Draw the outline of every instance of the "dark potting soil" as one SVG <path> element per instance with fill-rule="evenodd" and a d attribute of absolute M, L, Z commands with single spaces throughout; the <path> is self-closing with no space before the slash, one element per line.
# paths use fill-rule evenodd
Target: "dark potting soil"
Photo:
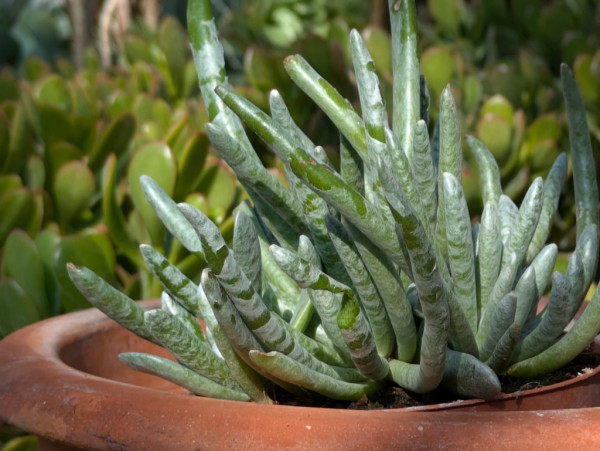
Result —
<path fill-rule="evenodd" d="M 282 390 L 277 390 L 270 395 L 279 404 L 299 406 L 347 409 L 366 410 L 411 407 L 450 402 L 462 399 L 457 395 L 441 389 L 422 395 L 410 392 L 395 385 L 390 384 L 369 397 L 364 397 L 358 401 L 348 402 L 332 400 L 313 393 L 307 393 L 300 396 L 291 394 Z M 600 354 L 584 351 L 572 361 L 560 369 L 547 375 L 534 378 L 519 378 L 504 376 L 500 377 L 503 393 L 513 393 L 545 386 L 568 380 L 591 371 L 600 364 Z"/>

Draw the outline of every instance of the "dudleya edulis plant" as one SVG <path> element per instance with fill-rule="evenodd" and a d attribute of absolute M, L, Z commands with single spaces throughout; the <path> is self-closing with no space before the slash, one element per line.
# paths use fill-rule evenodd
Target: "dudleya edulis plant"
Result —
<path fill-rule="evenodd" d="M 431 139 L 428 133 L 428 92 L 418 71 L 415 2 L 389 0 L 393 41 L 394 91 L 391 120 L 380 96 L 373 63 L 357 31 L 350 38 L 362 117 L 298 55 L 288 57 L 283 64 L 291 77 L 321 108 L 340 131 L 340 167 L 336 170 L 322 150 L 294 125 L 278 92 L 270 95 L 271 117 L 228 89 L 222 55 L 208 0 L 189 1 L 188 24 L 201 90 L 211 121 L 205 128 L 219 154 L 232 168 L 252 199 L 237 208 L 233 242 L 228 245 L 208 218 L 188 204 L 175 204 L 148 176 L 140 179 L 148 200 L 173 236 L 208 264 L 196 285 L 149 245 L 140 247 L 145 260 L 164 286 L 161 308 L 147 311 L 84 268 L 69 266 L 70 277 L 92 303 L 132 331 L 167 348 L 178 362 L 140 353 L 123 353 L 119 358 L 131 367 L 165 377 L 200 395 L 271 403 L 268 387 L 273 383 L 296 394 L 308 390 L 336 399 L 355 400 L 392 382 L 415 393 L 429 392 L 441 385 L 463 396 L 491 398 L 502 392 L 497 374 L 528 376 L 554 371 L 578 355 L 600 331 L 600 296 L 598 290 L 581 316 L 567 333 L 561 334 L 581 305 L 596 270 L 598 247 L 598 191 L 584 109 L 570 69 L 563 65 L 561 73 L 571 132 L 571 156 L 577 208 L 578 240 L 565 274 L 553 272 L 558 247 L 545 242 L 567 173 L 567 155 L 559 155 L 546 179 L 535 179 L 519 207 L 502 194 L 498 168 L 489 151 L 472 136 L 465 139 L 480 165 L 483 216 L 472 226 L 461 184 L 462 156 L 461 134 L 451 90 L 446 87 L 441 98 L 439 119 Z M 290 184 L 287 189 L 261 165 L 245 133 L 244 123 L 282 160 Z M 538 301 L 552 281 L 547 307 L 538 313 Z M 198 325 L 197 316 L 205 321 L 206 333 Z"/>

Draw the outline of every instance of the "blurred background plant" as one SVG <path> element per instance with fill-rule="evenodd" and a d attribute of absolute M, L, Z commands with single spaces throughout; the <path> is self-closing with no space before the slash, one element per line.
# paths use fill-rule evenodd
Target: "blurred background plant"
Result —
<path fill-rule="evenodd" d="M 125 37 L 124 54 L 120 56 L 118 66 L 102 70 L 98 53 L 92 48 L 86 49 L 83 67 L 78 70 L 66 59 L 54 60 L 51 65 L 34 56 L 23 63 L 21 76 L 5 68 L 0 75 L 0 308 L 0 337 L 20 327 L 48 316 L 89 306 L 66 276 L 65 261 L 75 260 L 94 266 L 113 283 L 138 298 L 154 297 L 159 293 L 158 285 L 142 267 L 137 243 L 148 242 L 166 252 L 170 259 L 188 273 L 197 273 L 199 261 L 171 242 L 160 222 L 152 219 L 153 214 L 143 196 L 138 180 L 140 174 L 152 174 L 177 200 L 193 202 L 217 221 L 227 236 L 230 225 L 230 208 L 241 192 L 230 170 L 211 153 L 203 127 L 205 120 L 203 109 L 195 96 L 198 87 L 184 75 L 197 76 L 188 68 L 187 35 L 177 20 L 165 16 L 153 34 L 141 27 L 132 27 Z"/>
<path fill-rule="evenodd" d="M 594 0 L 511 1 L 497 0 L 482 2 L 459 0 L 428 0 L 426 7 L 421 9 L 422 35 L 422 70 L 429 83 L 432 99 L 436 102 L 442 89 L 449 83 L 454 87 L 463 113 L 463 129 L 479 138 L 493 153 L 500 165 L 505 191 L 517 200 L 534 177 L 547 174 L 552 160 L 569 146 L 565 115 L 557 83 L 560 62 L 564 62 L 573 67 L 586 104 L 594 149 L 598 153 L 600 139 L 599 116 L 600 84 L 600 4 Z M 564 249 L 572 249 L 573 233 L 564 234 L 573 228 L 574 214 L 572 200 L 566 202 L 557 218 L 554 235 L 565 236 L 560 246 Z M 467 188 L 474 174 L 468 173 L 466 179 Z M 470 204 L 481 202 L 472 196 Z M 566 192 L 563 197 L 572 198 L 572 193 Z"/>

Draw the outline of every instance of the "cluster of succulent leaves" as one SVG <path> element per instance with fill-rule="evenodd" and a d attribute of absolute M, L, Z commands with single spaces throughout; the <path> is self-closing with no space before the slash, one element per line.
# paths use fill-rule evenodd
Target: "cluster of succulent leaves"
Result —
<path fill-rule="evenodd" d="M 306 389 L 336 399 L 358 399 L 391 382 L 420 394 L 443 386 L 461 395 L 491 398 L 501 391 L 498 374 L 537 375 L 559 368 L 583 350 L 600 330 L 600 291 L 596 292 L 583 314 L 563 336 L 563 330 L 578 311 L 595 272 L 598 255 L 598 187 L 583 103 L 570 68 L 562 65 L 561 74 L 570 127 L 571 151 L 577 209 L 577 245 L 565 273 L 553 272 L 558 247 L 545 243 L 567 173 L 567 154 L 558 155 L 546 179 L 535 178 L 519 207 L 502 193 L 499 168 L 482 142 L 467 136 L 467 143 L 478 161 L 484 210 L 480 222 L 472 226 L 461 182 L 463 160 L 459 120 L 450 88 L 441 93 L 438 125 L 431 139 L 428 132 L 428 93 L 418 66 L 415 3 L 389 1 L 393 41 L 393 100 L 391 122 L 383 102 L 374 63 L 358 31 L 349 35 L 363 117 L 298 54 L 285 59 L 285 70 L 328 116 L 340 133 L 340 163 L 338 167 L 297 127 L 277 90 L 270 94 L 270 116 L 228 88 L 223 58 L 208 0 L 195 0 L 188 3 L 188 27 L 201 90 L 211 120 L 204 128 L 223 159 L 229 164 L 252 199 L 237 206 L 232 244 L 228 245 L 212 220 L 189 204 L 175 202 L 148 176 L 140 179 L 147 198 L 159 218 L 183 246 L 207 261 L 198 283 L 193 282 L 150 245 L 140 246 L 143 258 L 164 287 L 160 308 L 147 311 L 87 268 L 67 265 L 74 284 L 92 303 L 135 333 L 168 349 L 178 362 L 137 352 L 120 354 L 120 359 L 133 368 L 157 374 L 202 395 L 267 403 L 270 383 L 300 395 Z M 246 125 L 282 160 L 289 186 L 284 186 L 263 167 L 245 132 Z M 552 281 L 547 307 L 538 309 L 538 300 Z M 204 320 L 205 333 L 196 318 Z"/>
<path fill-rule="evenodd" d="M 219 158 L 211 154 L 209 141 L 202 129 L 207 118 L 201 103 L 190 98 L 197 90 L 195 70 L 187 64 L 186 33 L 175 19 L 165 18 L 155 36 L 145 36 L 149 54 L 138 52 L 141 30 L 126 35 L 125 61 L 114 71 L 99 70 L 98 56 L 90 49 L 87 54 L 85 68 L 77 72 L 65 59 L 57 61 L 54 70 L 38 59 L 30 59 L 24 66 L 24 80 L 7 69 L 0 74 L 0 277 L 0 303 L 4 313 L 0 321 L 0 337 L 37 320 L 90 305 L 72 284 L 65 269 L 66 261 L 88 266 L 135 298 L 158 296 L 161 287 L 147 270 L 138 252 L 139 243 L 148 242 L 163 252 L 187 274 L 197 273 L 203 262 L 168 240 L 163 226 L 155 217 L 145 199 L 139 181 L 139 174 L 150 174 L 171 197 L 196 205 L 217 223 L 226 237 L 231 235 L 231 208 L 242 193 L 232 173 Z M 183 75 L 192 71 L 193 86 Z"/>

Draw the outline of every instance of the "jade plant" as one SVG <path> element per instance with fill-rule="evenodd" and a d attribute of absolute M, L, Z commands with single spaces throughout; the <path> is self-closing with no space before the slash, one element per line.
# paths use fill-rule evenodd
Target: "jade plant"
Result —
<path fill-rule="evenodd" d="M 452 83 L 460 94 L 464 129 L 476 135 L 495 155 L 501 171 L 503 188 L 514 200 L 518 200 L 535 177 L 549 170 L 555 156 L 568 147 L 567 122 L 562 110 L 561 93 L 556 80 L 560 60 L 572 66 L 587 109 L 593 147 L 598 150 L 597 75 L 594 79 L 598 57 L 594 58 L 600 39 L 596 24 L 600 10 L 598 3 L 590 0 L 513 2 L 489 1 L 476 7 L 462 0 L 428 0 L 421 35 L 424 39 L 421 67 L 435 99 L 447 83 Z M 572 233 L 566 233 L 574 224 L 571 202 L 566 202 L 553 236 L 563 235 L 564 249 L 573 249 Z M 469 206 L 476 205 L 470 199 Z"/>
<path fill-rule="evenodd" d="M 202 262 L 175 242 L 165 240 L 164 226 L 155 218 L 139 184 L 139 174 L 151 174 L 164 190 L 177 200 L 193 203 L 216 222 L 225 236 L 230 236 L 233 223 L 230 210 L 242 192 L 231 171 L 214 153 L 202 128 L 206 120 L 200 102 L 188 101 L 170 95 L 163 66 L 137 60 L 112 72 L 98 69 L 97 55 L 89 51 L 85 69 L 75 71 L 65 60 L 53 68 L 37 59 L 25 62 L 25 78 L 21 79 L 6 69 L 0 75 L 0 233 L 0 307 L 4 313 L 0 319 L 0 337 L 28 324 L 55 314 L 91 306 L 69 280 L 65 265 L 69 261 L 88 266 L 135 298 L 160 295 L 160 286 L 147 269 L 138 251 L 138 243 L 149 242 L 161 251 L 186 274 L 194 274 L 202 268 Z M 159 30 L 163 42 L 182 36 L 171 21 L 165 20 Z"/>
<path fill-rule="evenodd" d="M 596 270 L 598 251 L 598 192 L 585 112 L 573 75 L 567 66 L 560 67 L 571 132 L 571 153 L 577 210 L 577 244 L 565 273 L 553 272 L 558 247 L 545 242 L 567 173 L 568 155 L 560 153 L 545 179 L 535 178 L 519 207 L 502 193 L 498 166 L 485 146 L 473 137 L 465 138 L 479 165 L 481 194 L 485 205 L 481 221 L 472 225 L 461 182 L 463 158 L 457 108 L 449 87 L 441 93 L 438 129 L 428 136 L 428 91 L 418 70 L 415 2 L 389 0 L 393 62 L 393 104 L 388 118 L 372 59 L 358 31 L 351 31 L 350 40 L 360 99 L 361 115 L 298 54 L 286 58 L 284 65 L 292 80 L 315 101 L 335 125 L 340 135 L 340 165 L 336 168 L 292 120 L 281 96 L 274 90 L 269 97 L 270 116 L 228 88 L 220 45 L 208 0 L 188 2 L 188 26 L 200 87 L 211 122 L 204 127 L 213 144 L 251 197 L 237 206 L 232 244 L 228 245 L 213 222 L 193 206 L 173 201 L 149 176 L 140 178 L 146 197 L 173 237 L 207 263 L 198 280 L 188 278 L 151 246 L 141 245 L 141 254 L 164 287 L 160 307 L 147 311 L 87 268 L 67 265 L 74 284 L 98 308 L 139 335 L 168 349 L 177 361 L 132 351 L 119 356 L 130 367 L 162 376 L 200 395 L 270 403 L 273 384 L 300 396 L 307 390 L 335 399 L 355 400 L 393 383 L 415 393 L 427 393 L 441 386 L 460 395 L 490 399 L 502 391 L 498 375 L 533 376 L 556 370 L 579 354 L 600 331 L 600 291 L 596 292 L 580 318 L 563 336 L 563 330 L 579 309 Z M 280 158 L 287 175 L 287 187 L 263 167 L 244 130 L 247 126 Z M 539 301 L 551 281 L 546 307 Z"/>

